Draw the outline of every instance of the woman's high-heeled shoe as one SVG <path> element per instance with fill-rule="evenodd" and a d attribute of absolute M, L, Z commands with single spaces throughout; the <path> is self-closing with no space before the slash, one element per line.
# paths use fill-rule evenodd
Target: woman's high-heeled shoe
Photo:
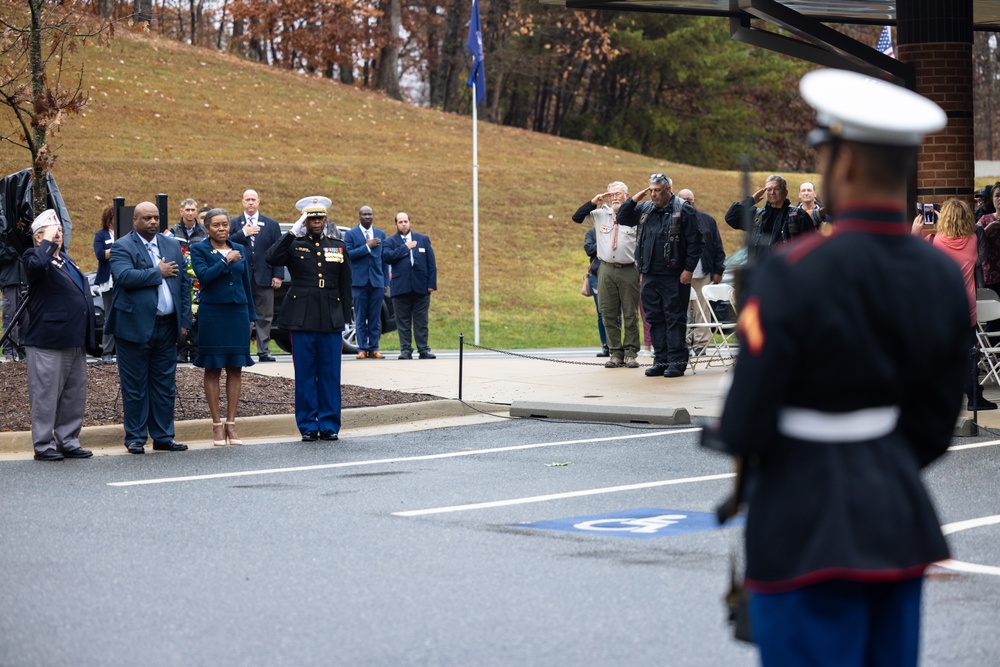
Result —
<path fill-rule="evenodd" d="M 227 443 L 223 422 L 212 423 L 213 439 L 213 446 L 225 446 Z"/>
<path fill-rule="evenodd" d="M 225 424 L 225 434 L 229 444 L 232 445 L 243 445 L 242 440 L 238 436 L 235 430 L 235 422 L 226 421 Z"/>

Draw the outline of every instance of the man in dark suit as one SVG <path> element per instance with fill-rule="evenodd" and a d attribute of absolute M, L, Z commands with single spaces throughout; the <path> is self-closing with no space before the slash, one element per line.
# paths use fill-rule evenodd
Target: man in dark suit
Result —
<path fill-rule="evenodd" d="M 156 206 L 148 201 L 135 206 L 133 221 L 134 230 L 117 241 L 112 247 L 109 260 L 114 281 L 112 307 L 106 324 L 115 334 L 124 411 L 125 444 L 130 453 L 143 454 L 147 435 L 152 438 L 154 451 L 185 451 L 187 446 L 174 441 L 174 418 L 176 355 L 177 341 L 185 336 L 191 324 L 191 290 L 188 282 L 179 272 L 184 263 L 179 243 L 159 233 L 159 215 Z"/>
<path fill-rule="evenodd" d="M 255 325 L 258 356 L 260 362 L 272 362 L 276 359 L 269 353 L 270 332 L 274 314 L 274 292 L 282 285 L 283 267 L 269 265 L 266 260 L 267 251 L 282 237 L 278 221 L 259 214 L 259 198 L 257 192 L 253 190 L 244 191 L 242 202 L 244 213 L 231 221 L 231 241 L 243 245 L 248 251 L 248 259 L 250 267 L 254 304 L 258 319 Z"/>
<path fill-rule="evenodd" d="M 378 351 L 381 329 L 381 314 L 385 283 L 383 264 L 383 251 L 382 244 L 386 238 L 385 232 L 373 227 L 373 210 L 368 206 L 362 206 L 359 210 L 359 224 L 347 232 L 344 237 L 352 267 L 352 290 L 358 359 L 373 358 L 381 359 L 385 357 Z"/>
<path fill-rule="evenodd" d="M 400 343 L 400 359 L 412 359 L 411 330 L 416 342 L 420 359 L 436 359 L 428 344 L 428 317 L 430 293 L 436 290 L 436 262 L 429 238 L 425 235 L 411 231 L 411 224 L 407 213 L 399 212 L 395 219 L 397 233 L 387 239 L 383 253 L 383 261 L 391 268 L 390 291 L 393 303 Z"/>
<path fill-rule="evenodd" d="M 86 278 L 70 257 L 60 253 L 63 230 L 55 211 L 50 208 L 37 217 L 32 225 L 33 239 L 36 247 L 25 250 L 24 261 L 29 289 L 28 318 L 25 326 L 24 341 L 27 357 L 28 386 L 35 461 L 58 461 L 67 458 L 89 458 L 93 453 L 81 448 L 79 440 L 85 410 L 87 382 L 86 360 L 87 350 L 95 350 L 95 321 L 93 304 Z"/>

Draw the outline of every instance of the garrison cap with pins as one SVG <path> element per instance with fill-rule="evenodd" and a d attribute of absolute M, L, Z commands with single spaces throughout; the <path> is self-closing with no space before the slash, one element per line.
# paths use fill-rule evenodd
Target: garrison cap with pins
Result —
<path fill-rule="evenodd" d="M 301 212 L 305 213 L 307 218 L 320 217 L 327 217 L 327 212 L 332 203 L 331 199 L 323 196 L 311 196 L 300 199 L 296 204 L 296 208 Z"/>
<path fill-rule="evenodd" d="M 32 235 L 40 231 L 44 228 L 50 226 L 57 226 L 61 225 L 56 213 L 53 209 L 47 209 L 34 218 L 33 224 L 31 226 Z"/>
<path fill-rule="evenodd" d="M 920 146 L 925 135 L 943 129 L 947 123 L 946 113 L 934 102 L 912 91 L 885 81 L 845 70 L 823 69 L 808 73 L 800 80 L 800 91 L 806 102 L 816 109 L 819 128 L 809 133 L 808 142 L 815 146 L 835 139 L 875 145 L 896 146 Z"/>

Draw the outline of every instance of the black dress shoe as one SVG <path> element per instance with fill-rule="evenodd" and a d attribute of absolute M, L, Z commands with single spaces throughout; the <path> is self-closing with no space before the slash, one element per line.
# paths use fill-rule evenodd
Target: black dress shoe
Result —
<path fill-rule="evenodd" d="M 130 454 L 145 454 L 144 444 L 140 443 L 130 443 L 125 445 Z"/>
<path fill-rule="evenodd" d="M 152 449 L 158 451 L 171 451 L 175 452 L 188 450 L 188 446 L 172 440 L 166 442 L 158 443 L 154 443 Z"/>
<path fill-rule="evenodd" d="M 646 376 L 652 377 L 657 376 L 662 377 L 669 367 L 665 364 L 654 364 L 648 368 L 644 371 Z"/>
<path fill-rule="evenodd" d="M 338 433 L 331 429 L 327 429 L 322 431 L 319 435 L 319 438 L 325 441 L 337 441 L 339 438 Z"/>
<path fill-rule="evenodd" d="M 55 450 L 47 450 L 43 452 L 34 454 L 34 460 L 41 461 L 60 461 L 65 458 L 63 454 Z"/>
<path fill-rule="evenodd" d="M 66 458 L 75 459 L 91 458 L 93 455 L 92 451 L 87 450 L 80 448 L 68 450 L 62 452 L 62 455 Z"/>
<path fill-rule="evenodd" d="M 259 354 L 257 359 L 261 362 L 276 362 L 276 358 L 269 353 Z"/>
<path fill-rule="evenodd" d="M 597 353 L 595 356 L 599 358 L 603 358 L 610 357 L 610 351 L 608 345 L 603 345 L 601 352 Z"/>
<path fill-rule="evenodd" d="M 302 442 L 314 442 L 318 440 L 318 432 L 314 430 L 311 430 L 302 432 L 302 436 L 301 438 Z"/>
<path fill-rule="evenodd" d="M 424 351 L 426 352 L 420 352 L 419 355 L 419 359 L 435 359 L 438 357 L 429 351 Z"/>
<path fill-rule="evenodd" d="M 685 368 L 674 366 L 668 366 L 666 370 L 663 372 L 663 376 L 671 378 L 683 376 L 685 372 Z"/>
<path fill-rule="evenodd" d="M 411 360 L 412 358 L 412 353 L 407 351 L 408 352 L 401 352 L 399 356 L 398 355 L 398 359 L 403 360 Z"/>

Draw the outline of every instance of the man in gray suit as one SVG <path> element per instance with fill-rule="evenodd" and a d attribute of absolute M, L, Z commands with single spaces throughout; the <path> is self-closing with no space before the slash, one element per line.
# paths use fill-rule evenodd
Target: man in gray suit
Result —
<path fill-rule="evenodd" d="M 134 230 L 117 241 L 111 248 L 110 264 L 114 282 L 112 306 L 107 325 L 115 335 L 124 412 L 125 444 L 130 453 L 143 454 L 147 436 L 152 438 L 154 451 L 185 451 L 187 446 L 174 441 L 174 418 L 176 355 L 177 341 L 185 336 L 191 324 L 191 289 L 179 268 L 184 264 L 179 242 L 159 233 L 159 215 L 156 206 L 148 201 L 135 206 L 133 221 Z"/>

